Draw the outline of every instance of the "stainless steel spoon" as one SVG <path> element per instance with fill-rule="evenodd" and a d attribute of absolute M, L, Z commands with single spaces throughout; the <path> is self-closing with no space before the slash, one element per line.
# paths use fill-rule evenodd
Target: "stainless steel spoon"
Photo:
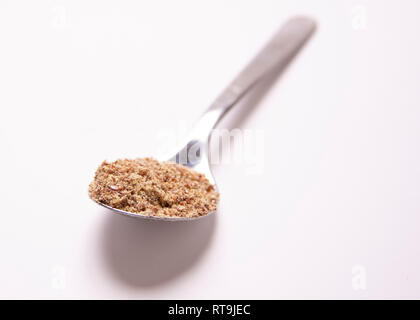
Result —
<path fill-rule="evenodd" d="M 272 72 L 276 70 L 282 70 L 300 50 L 316 29 L 316 23 L 312 19 L 304 17 L 297 17 L 288 21 L 274 36 L 268 43 L 246 67 L 220 95 L 201 117 L 198 122 L 189 135 L 169 160 L 189 167 L 204 174 L 209 181 L 214 185 L 217 191 L 217 186 L 208 161 L 210 136 L 211 131 L 231 108 L 236 105 L 239 100 L 264 78 Z M 97 201 L 97 203 L 120 214 L 140 218 L 171 221 L 194 220 L 208 216 L 214 212 L 198 218 L 156 217 L 133 213 L 113 208 Z"/>

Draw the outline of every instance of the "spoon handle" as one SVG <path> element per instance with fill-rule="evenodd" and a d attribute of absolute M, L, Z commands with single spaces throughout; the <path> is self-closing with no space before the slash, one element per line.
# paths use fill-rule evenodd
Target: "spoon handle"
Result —
<path fill-rule="evenodd" d="M 209 108 L 206 113 L 211 113 L 215 121 L 213 125 L 214 127 L 228 111 L 252 88 L 265 76 L 274 70 L 282 70 L 300 50 L 313 33 L 316 27 L 316 23 L 312 19 L 304 17 L 297 17 L 288 21 L 274 36 L 266 45 L 232 82 L 218 97 Z"/>

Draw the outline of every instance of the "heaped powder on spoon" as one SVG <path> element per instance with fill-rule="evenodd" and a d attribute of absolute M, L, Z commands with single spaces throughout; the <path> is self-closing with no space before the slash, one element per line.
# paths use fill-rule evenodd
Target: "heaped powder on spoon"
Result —
<path fill-rule="evenodd" d="M 216 209 L 219 196 L 214 187 L 203 174 L 178 164 L 169 162 L 162 162 L 149 158 L 130 160 L 124 159 L 109 163 L 104 161 L 96 171 L 94 180 L 89 187 L 89 194 L 93 200 L 117 209 L 149 216 L 166 217 L 196 217 L 203 216 Z"/>

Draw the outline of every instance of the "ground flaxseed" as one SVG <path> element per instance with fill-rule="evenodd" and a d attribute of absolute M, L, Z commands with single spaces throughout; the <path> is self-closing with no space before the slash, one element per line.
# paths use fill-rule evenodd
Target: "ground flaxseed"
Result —
<path fill-rule="evenodd" d="M 178 164 L 169 162 L 162 162 L 149 158 L 131 160 L 125 159 L 109 163 L 104 161 L 96 171 L 94 180 L 89 187 L 90 197 L 94 200 L 117 209 L 149 216 L 166 217 L 197 217 L 205 215 L 216 209 L 219 196 L 214 187 L 203 174 Z"/>

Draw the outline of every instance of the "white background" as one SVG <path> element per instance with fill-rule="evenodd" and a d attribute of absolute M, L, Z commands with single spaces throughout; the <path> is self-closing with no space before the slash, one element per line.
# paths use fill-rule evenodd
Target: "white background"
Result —
<path fill-rule="evenodd" d="M 137 298 L 420 298 L 419 252 L 420 174 L 420 89 L 419 1 L 142 1 L 0 1 L 0 195 L 1 203 L 0 242 L 0 298 Z M 105 159 L 142 157 L 159 153 L 163 134 L 190 127 L 204 110 L 282 23 L 295 14 L 312 15 L 320 26 L 308 45 L 248 116 L 232 115 L 221 126 L 264 132 L 263 171 L 250 173 L 247 162 L 213 165 L 213 169 L 222 197 L 218 214 L 198 222 L 171 224 L 141 221 L 115 215 L 94 204 L 87 196 L 87 188 L 97 166 Z"/>

